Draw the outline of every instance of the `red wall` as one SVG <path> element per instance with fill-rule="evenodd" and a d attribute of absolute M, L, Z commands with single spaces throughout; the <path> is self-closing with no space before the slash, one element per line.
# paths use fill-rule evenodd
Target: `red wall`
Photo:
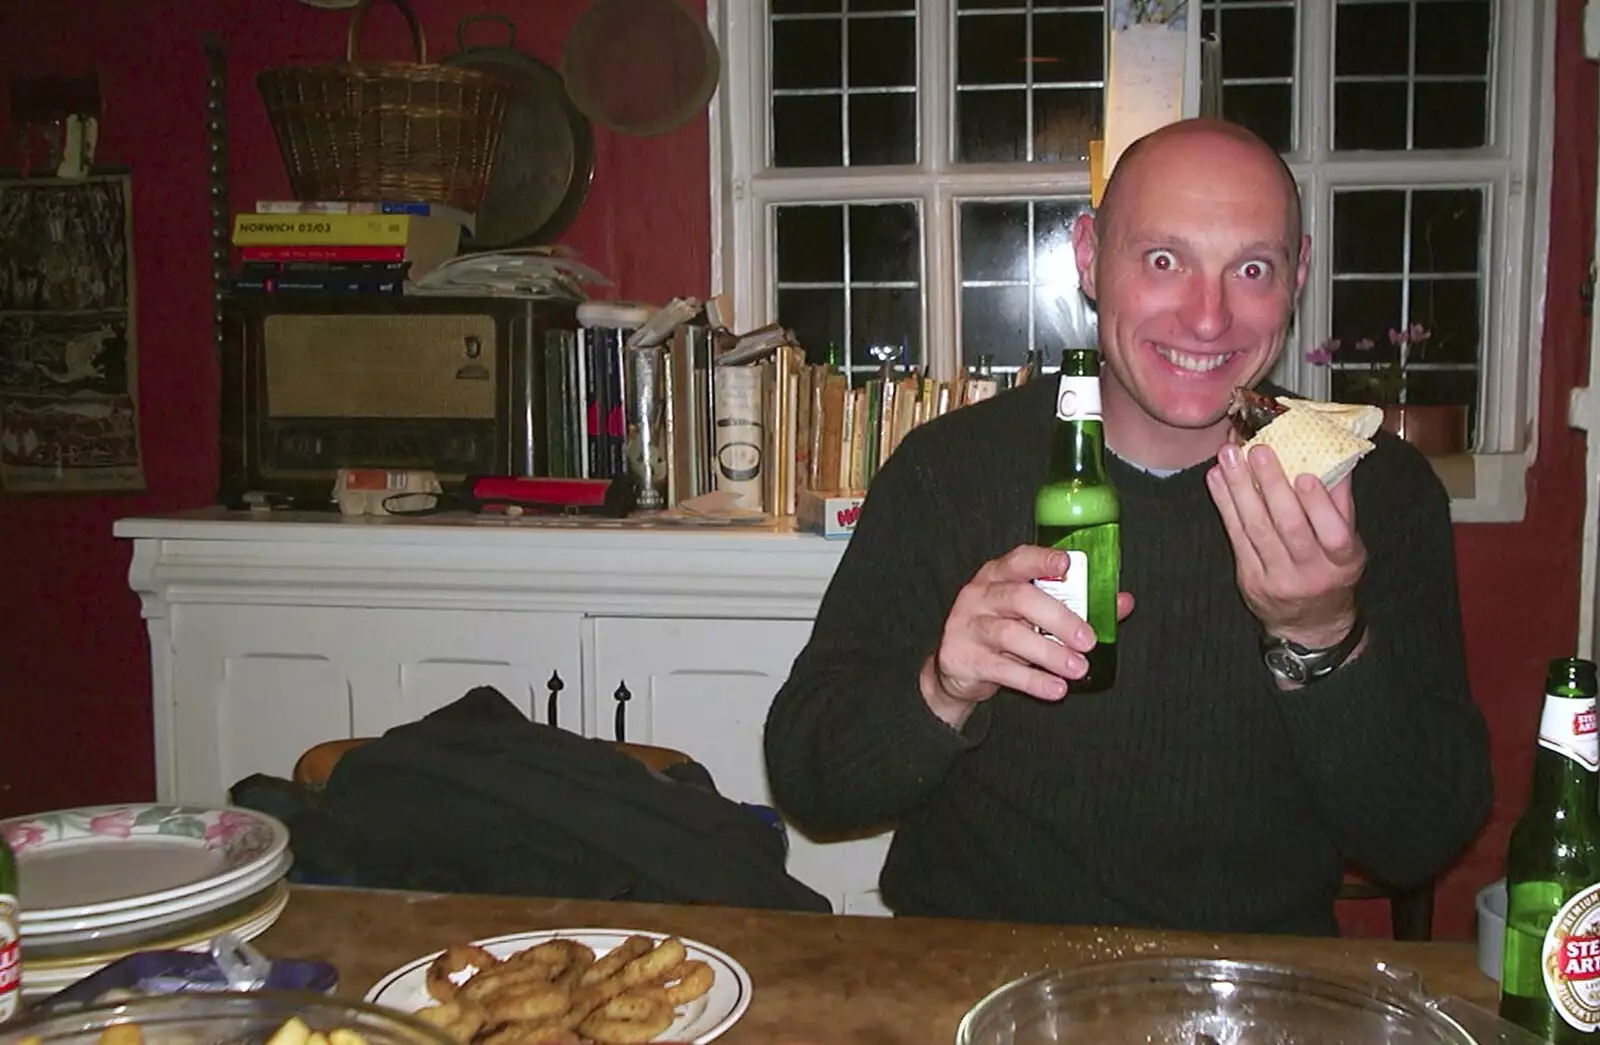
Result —
<path fill-rule="evenodd" d="M 346 17 L 285 0 L 59 0 L 50 4 L 0 4 L 0 68 L 12 75 L 99 72 L 105 104 L 99 159 L 133 168 L 143 443 L 149 494 L 135 497 L 0 498 L 0 814 L 152 794 L 148 651 L 136 600 L 125 588 L 128 548 L 109 536 L 115 518 L 209 504 L 214 485 L 215 372 L 209 324 L 202 31 L 217 31 L 230 50 L 230 140 L 234 206 L 287 192 L 281 166 L 252 84 L 254 71 L 273 64 L 332 60 L 339 52 Z M 1585 379 L 1587 326 L 1578 304 L 1592 239 L 1597 114 L 1595 69 L 1580 56 L 1582 0 L 1559 0 L 1555 173 L 1545 332 L 1542 346 L 1540 453 L 1529 483 L 1528 519 L 1517 525 L 1460 527 L 1457 536 L 1472 681 L 1493 733 L 1498 796 L 1492 824 L 1441 888 L 1438 931 L 1457 937 L 1471 932 L 1471 895 L 1499 872 L 1507 829 L 1524 801 L 1544 659 L 1573 649 L 1582 500 L 1583 442 L 1564 425 L 1565 391 Z M 616 281 L 618 295 L 649 300 L 704 291 L 709 251 L 705 122 L 663 136 L 639 140 L 597 131 L 596 170 L 588 203 L 565 240 Z M 452 27 L 461 14 L 502 9 L 517 19 L 521 46 L 552 63 L 585 0 L 413 0 L 438 54 L 451 50 Z M 405 44 L 399 18 L 379 4 L 369 27 L 370 56 L 399 57 Z M 1361 904 L 1345 920 L 1354 931 L 1386 931 L 1381 909 Z"/>

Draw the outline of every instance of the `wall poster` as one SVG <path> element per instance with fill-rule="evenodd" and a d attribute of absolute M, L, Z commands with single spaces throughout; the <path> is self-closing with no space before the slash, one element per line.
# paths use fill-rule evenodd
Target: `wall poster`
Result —
<path fill-rule="evenodd" d="M 0 180 L 0 490 L 10 493 L 136 491 L 144 489 L 139 437 L 130 177 L 124 174 L 73 179 L 37 178 Z"/>

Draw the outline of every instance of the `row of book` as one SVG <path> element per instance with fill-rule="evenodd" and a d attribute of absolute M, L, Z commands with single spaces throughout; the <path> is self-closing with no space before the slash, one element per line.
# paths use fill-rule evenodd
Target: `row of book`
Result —
<path fill-rule="evenodd" d="M 442 205 L 416 202 L 280 201 L 258 201 L 253 212 L 235 215 L 231 240 L 240 258 L 232 284 L 234 292 L 251 294 L 344 295 L 397 295 L 405 292 L 408 280 L 415 281 L 456 256 L 471 236 L 476 222 L 471 214 Z"/>
<path fill-rule="evenodd" d="M 795 514 L 801 491 L 862 492 L 911 430 L 954 409 L 994 396 L 1001 386 L 997 379 L 968 374 L 937 380 L 917 370 L 887 366 L 852 379 L 834 366 L 808 363 L 801 347 L 790 336 L 757 358 L 726 365 L 724 359 L 738 359 L 738 337 L 699 326 L 679 326 L 659 357 L 658 389 L 641 395 L 639 366 L 621 340 L 602 330 L 552 331 L 545 344 L 545 431 L 548 475 L 580 478 L 613 478 L 627 473 L 665 476 L 662 503 L 671 506 L 716 490 L 738 495 L 742 507 L 778 516 Z M 655 431 L 647 447 L 640 438 L 641 413 L 658 403 L 659 415 L 644 423 Z M 655 454 L 647 468 L 641 455 Z"/>

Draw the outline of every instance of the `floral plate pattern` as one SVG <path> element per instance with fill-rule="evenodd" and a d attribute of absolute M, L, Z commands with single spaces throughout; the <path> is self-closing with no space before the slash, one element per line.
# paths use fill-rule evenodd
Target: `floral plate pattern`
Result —
<path fill-rule="evenodd" d="M 200 892 L 211 892 L 280 858 L 289 841 L 288 829 L 273 817 L 248 809 L 138 803 L 67 809 L 0 821 L 0 829 L 12 849 L 24 878 L 29 864 L 36 860 L 59 860 L 71 853 L 88 862 L 117 857 L 117 847 L 134 842 L 141 850 L 178 848 L 207 853 L 215 869 L 194 880 L 153 881 L 138 895 L 47 907 L 24 907 L 20 918 L 24 925 L 130 910 Z M 122 859 L 133 856 L 131 848 Z"/>

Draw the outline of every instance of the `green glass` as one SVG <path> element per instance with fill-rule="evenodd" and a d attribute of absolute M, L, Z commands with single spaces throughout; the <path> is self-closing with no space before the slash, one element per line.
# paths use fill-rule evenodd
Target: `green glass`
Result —
<path fill-rule="evenodd" d="M 1108 479 L 1104 461 L 1104 432 L 1099 393 L 1099 353 L 1088 348 L 1064 351 L 1058 379 L 1057 416 L 1053 428 L 1048 472 L 1035 498 L 1036 544 L 1069 551 L 1073 559 L 1063 584 L 1043 586 L 1084 617 L 1096 635 L 1096 646 L 1086 655 L 1089 672 L 1083 679 L 1068 682 L 1071 691 L 1099 692 L 1114 684 L 1116 673 L 1116 604 L 1120 581 L 1120 508 L 1117 494 Z"/>
<path fill-rule="evenodd" d="M 19 887 L 18 872 L 13 852 L 4 839 L 0 837 L 0 1021 L 9 1019 L 19 1011 L 21 995 L 21 961 Z"/>
<path fill-rule="evenodd" d="M 1585 737 L 1589 738 L 1588 758 L 1593 758 L 1593 723 L 1596 692 L 1596 665 L 1588 660 L 1565 658 L 1548 663 L 1545 705 L 1534 763 L 1532 789 L 1528 805 L 1510 835 L 1506 868 L 1508 899 L 1499 1011 L 1502 1017 L 1557 1045 L 1600 1042 L 1600 1031 L 1584 1031 L 1565 1020 L 1552 1002 L 1545 981 L 1542 957 L 1546 935 L 1561 908 L 1573 897 L 1600 882 L 1600 781 L 1594 768 L 1557 748 L 1582 749 Z M 1559 726 L 1582 719 L 1587 708 L 1588 731 L 1577 730 L 1577 744 L 1561 730 L 1548 728 L 1553 721 Z"/>

